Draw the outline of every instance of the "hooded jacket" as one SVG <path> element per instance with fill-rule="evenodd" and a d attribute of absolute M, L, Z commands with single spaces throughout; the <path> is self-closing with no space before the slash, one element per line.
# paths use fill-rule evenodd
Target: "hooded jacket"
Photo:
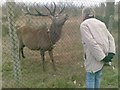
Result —
<path fill-rule="evenodd" d="M 85 62 L 84 64 L 87 72 L 96 72 L 102 69 L 102 68 L 104 64 L 105 63 L 101 61 L 109 52 L 113 53 L 117 52 L 115 50 L 115 42 L 113 36 L 111 35 L 106 27 L 106 25 L 102 22 L 101 21 L 94 18 L 90 18 L 88 19 L 87 19 L 81 23 L 80 27 L 81 37 L 83 45 L 84 51 L 84 58 Z"/>

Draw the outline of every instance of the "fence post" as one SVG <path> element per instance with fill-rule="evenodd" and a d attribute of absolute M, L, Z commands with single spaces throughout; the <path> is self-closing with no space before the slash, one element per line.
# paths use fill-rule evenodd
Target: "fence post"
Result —
<path fill-rule="evenodd" d="M 113 16 L 112 14 L 109 18 L 108 29 L 110 32 L 111 33 L 112 33 L 113 25 L 113 20 L 114 22 L 113 17 Z"/>
<path fill-rule="evenodd" d="M 0 5 L 0 89 L 2 89 L 2 5 Z"/>
<path fill-rule="evenodd" d="M 11 55 L 13 62 L 13 70 L 15 82 L 16 86 L 19 87 L 20 85 L 20 83 L 21 79 L 20 81 L 21 77 L 21 69 L 20 64 L 19 51 L 18 38 L 17 37 L 15 25 L 15 19 L 14 10 L 15 2 L 12 0 L 8 1 L 10 0 L 7 0 L 7 12 L 8 16 L 9 30 L 10 41 L 11 43 L 10 42 L 11 48 Z"/>

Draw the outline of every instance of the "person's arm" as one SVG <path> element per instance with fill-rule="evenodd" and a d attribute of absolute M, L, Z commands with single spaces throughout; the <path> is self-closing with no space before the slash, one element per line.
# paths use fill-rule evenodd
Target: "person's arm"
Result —
<path fill-rule="evenodd" d="M 108 35 L 109 45 L 109 51 L 107 52 L 112 53 L 116 54 L 114 53 L 116 53 L 115 46 L 115 42 L 113 36 L 108 32 L 110 31 L 107 31 Z"/>
<path fill-rule="evenodd" d="M 106 28 L 108 36 L 109 46 L 108 57 L 109 59 L 113 59 L 114 54 L 115 56 L 116 51 L 115 46 L 115 42 L 113 37 L 107 29 Z"/>
<path fill-rule="evenodd" d="M 80 28 L 82 41 L 87 45 L 91 53 L 96 59 L 98 61 L 100 61 L 104 59 L 105 57 L 106 56 L 101 48 L 95 40 L 91 34 L 88 27 L 85 25 L 81 25 Z"/>

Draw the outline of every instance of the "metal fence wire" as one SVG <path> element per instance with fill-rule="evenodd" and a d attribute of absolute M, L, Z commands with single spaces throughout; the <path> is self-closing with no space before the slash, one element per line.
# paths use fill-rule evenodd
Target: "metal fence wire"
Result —
<path fill-rule="evenodd" d="M 81 43 L 79 26 L 82 21 L 81 13 L 83 8 L 89 6 L 94 8 L 96 12 L 96 17 L 100 19 L 106 23 L 111 31 L 111 32 L 115 38 L 116 43 L 118 43 L 117 40 L 117 26 L 115 26 L 118 20 L 117 21 L 118 2 L 114 3 L 114 14 L 109 15 L 111 19 L 107 22 L 106 17 L 105 19 L 107 4 L 106 2 L 91 1 L 93 2 L 83 1 L 76 1 L 52 2 L 41 2 L 43 1 L 35 2 L 29 2 L 25 1 L 27 2 L 9 2 L 3 3 L 2 8 L 2 88 L 85 88 L 85 72 L 83 56 L 83 48 Z M 114 84 L 109 82 L 113 79 L 108 78 L 105 78 L 107 74 L 105 74 L 102 81 L 104 83 L 100 86 L 103 87 L 117 87 L 117 68 L 116 66 L 116 71 L 111 71 L 110 73 L 114 73 L 114 77 L 113 75 L 114 80 Z M 24 47 L 23 52 L 24 52 L 25 58 L 23 58 L 19 51 L 20 50 L 20 42 L 23 43 L 27 43 L 25 44 L 29 46 L 28 47 Z M 52 37 L 52 39 L 57 42 L 50 42 L 49 38 L 50 30 L 53 30 L 54 32 L 52 34 L 54 37 Z M 62 20 L 66 21 L 64 22 L 58 26 L 54 24 L 54 25 L 51 23 L 55 23 L 59 24 Z M 59 18 L 59 13 L 65 17 L 60 17 L 61 20 L 57 21 L 56 19 Z M 113 63 L 117 66 L 117 61 L 116 59 Z M 106 71 L 110 69 L 112 68 L 108 67 L 104 70 Z M 24 35 L 18 38 L 18 34 Z M 21 37 L 23 41 L 18 42 Z M 47 44 L 51 48 L 47 49 Z M 54 58 L 54 63 L 53 65 L 53 63 L 52 59 L 53 57 Z M 55 63 L 56 70 L 55 72 L 54 68 Z M 21 33 L 17 31 L 22 30 Z M 52 58 L 52 51 L 53 49 L 53 56 Z M 45 54 L 45 58 L 43 59 L 44 54 Z M 45 66 L 42 66 L 44 62 Z M 40 47 L 44 47 L 45 48 L 38 48 Z M 59 31 L 55 31 L 53 29 L 57 30 Z M 45 33 L 46 31 L 47 29 L 47 33 Z M 46 38 L 46 34 L 48 35 Z M 55 45 L 51 44 L 55 43 Z M 48 51 L 47 53 L 46 48 Z M 117 57 L 114 58 L 117 59 Z M 44 70 L 45 67 L 45 72 Z"/>

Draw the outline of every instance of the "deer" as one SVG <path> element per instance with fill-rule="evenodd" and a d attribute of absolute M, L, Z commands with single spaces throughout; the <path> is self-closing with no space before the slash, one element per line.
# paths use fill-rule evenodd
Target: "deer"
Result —
<path fill-rule="evenodd" d="M 50 58 L 52 62 L 52 64 L 54 71 L 56 71 L 55 62 L 54 64 L 53 50 L 56 43 L 57 42 L 58 42 L 61 36 L 62 29 L 64 24 L 67 20 L 68 19 L 68 15 L 66 14 L 62 14 L 63 10 L 64 12 L 65 6 L 64 7 L 60 9 L 59 13 L 56 13 L 56 5 L 54 2 L 54 6 L 53 10 L 52 10 L 45 5 L 44 6 L 47 10 L 50 13 L 44 14 L 42 13 L 35 8 L 36 13 L 32 13 L 28 8 L 26 8 L 26 12 L 25 15 L 40 16 L 46 17 L 44 16 L 46 16 L 50 18 L 52 22 L 51 23 L 50 27 L 48 28 L 42 28 L 36 29 L 36 30 L 32 28 L 27 25 L 22 27 L 17 30 L 17 34 L 19 42 L 19 57 L 21 57 L 21 54 L 23 58 L 25 58 L 23 50 L 25 46 L 26 47 L 27 47 L 32 50 L 38 50 L 40 51 L 40 55 L 41 55 L 43 71 L 47 70 L 45 68 L 45 52 L 48 51 Z"/>

